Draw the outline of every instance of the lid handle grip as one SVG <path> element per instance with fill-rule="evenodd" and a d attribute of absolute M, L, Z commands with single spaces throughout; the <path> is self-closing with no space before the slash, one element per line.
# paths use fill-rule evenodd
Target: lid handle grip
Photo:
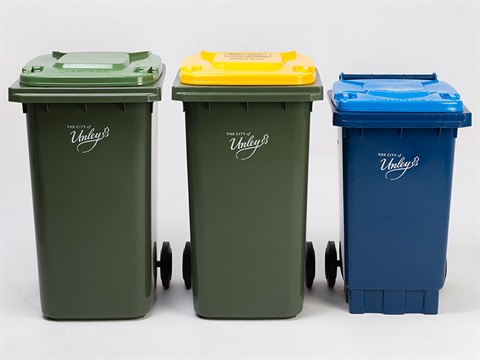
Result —
<path fill-rule="evenodd" d="M 350 74 L 340 73 L 339 80 L 349 80 L 372 79 L 397 79 L 420 80 L 430 80 L 432 81 L 437 80 L 437 73 L 427 74 Z"/>
<path fill-rule="evenodd" d="M 130 63 L 137 61 L 140 61 L 146 59 L 151 55 L 150 51 L 139 51 L 141 52 L 128 53 Z"/>
<path fill-rule="evenodd" d="M 57 60 L 58 60 L 65 55 L 67 54 L 62 52 L 56 51 L 52 51 L 52 57 Z"/>

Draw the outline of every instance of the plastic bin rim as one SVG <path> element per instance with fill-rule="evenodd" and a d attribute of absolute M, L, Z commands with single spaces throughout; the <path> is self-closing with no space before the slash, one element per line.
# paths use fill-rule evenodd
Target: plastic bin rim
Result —
<path fill-rule="evenodd" d="M 462 112 L 360 112 L 342 111 L 338 110 L 332 100 L 332 90 L 327 91 L 327 98 L 333 113 L 333 125 L 346 128 L 415 128 L 419 129 L 424 128 L 458 128 L 471 126 L 471 113 L 464 104 Z"/>
<path fill-rule="evenodd" d="M 187 102 L 307 102 L 323 100 L 323 85 L 317 69 L 315 83 L 303 85 L 188 85 L 180 82 L 178 71 L 172 87 L 172 100 L 177 100 Z"/>
<path fill-rule="evenodd" d="M 161 91 L 166 73 L 166 66 L 162 63 L 162 71 L 160 76 L 156 82 L 150 85 L 132 86 L 108 86 L 102 87 L 98 86 L 84 87 L 56 87 L 52 86 L 44 87 L 20 85 L 19 78 L 9 88 L 9 101 L 13 102 L 30 103 L 117 103 L 140 102 L 152 102 L 161 100 Z"/>

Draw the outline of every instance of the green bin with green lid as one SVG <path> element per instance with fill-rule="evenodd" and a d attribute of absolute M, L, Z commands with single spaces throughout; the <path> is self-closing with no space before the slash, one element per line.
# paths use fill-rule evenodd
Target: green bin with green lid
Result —
<path fill-rule="evenodd" d="M 19 80 L 9 88 L 9 100 L 22 103 L 27 122 L 41 302 L 43 316 L 54 319 L 125 319 L 142 317 L 149 311 L 155 298 L 157 266 L 161 267 L 162 286 L 168 288 L 171 276 L 172 257 L 169 242 L 163 243 L 159 261 L 157 257 L 155 220 L 157 203 L 151 201 L 156 191 L 156 131 L 155 102 L 160 100 L 165 68 L 159 56 L 146 52 L 130 53 L 112 52 L 54 53 L 33 58 L 22 70 Z"/>
<path fill-rule="evenodd" d="M 253 319 L 258 318 L 287 318 L 296 316 L 303 308 L 304 280 L 309 288 L 315 274 L 313 245 L 305 242 L 310 111 L 313 101 L 323 99 L 323 90 L 320 78 L 310 58 L 292 51 L 283 53 L 263 52 L 231 52 L 221 53 L 205 52 L 187 57 L 182 64 L 172 91 L 172 99 L 182 101 L 186 119 L 187 154 L 191 241 L 186 244 L 183 256 L 183 275 L 187 289 L 193 285 L 194 309 L 199 316 L 209 318 Z"/>

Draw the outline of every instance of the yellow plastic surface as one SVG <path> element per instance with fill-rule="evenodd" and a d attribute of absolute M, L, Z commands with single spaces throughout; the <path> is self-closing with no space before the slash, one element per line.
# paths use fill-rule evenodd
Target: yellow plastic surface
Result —
<path fill-rule="evenodd" d="M 302 85 L 314 83 L 316 74 L 314 62 L 307 56 L 298 54 L 294 51 L 281 53 L 271 52 L 209 52 L 203 51 L 199 54 L 191 55 L 184 60 L 180 68 L 180 83 L 195 85 Z"/>

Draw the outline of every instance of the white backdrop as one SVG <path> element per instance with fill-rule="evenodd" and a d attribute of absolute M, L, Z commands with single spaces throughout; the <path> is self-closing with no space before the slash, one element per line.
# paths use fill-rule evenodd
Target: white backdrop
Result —
<path fill-rule="evenodd" d="M 479 109 L 479 1 L 423 2 L 228 2 L 15 2 L 11 1 L 1 5 L 1 290 L 1 358 L 69 359 L 158 358 L 448 358 L 479 358 L 479 128 L 477 124 Z M 456 88 L 473 114 L 474 127 L 459 130 L 457 146 L 451 214 L 447 282 L 440 295 L 440 314 L 436 316 L 415 315 L 389 316 L 374 314 L 350 315 L 344 302 L 341 278 L 334 292 L 327 289 L 323 274 L 323 252 L 327 240 L 338 240 L 338 204 L 336 130 L 331 124 L 331 112 L 327 101 L 315 103 L 312 116 L 307 239 L 314 242 L 317 252 L 317 278 L 312 291 L 306 292 L 304 310 L 296 319 L 281 321 L 212 321 L 196 318 L 193 309 L 191 292 L 184 289 L 181 277 L 181 250 L 189 238 L 184 116 L 181 103 L 171 101 L 171 87 L 177 68 L 184 57 L 200 50 L 223 51 L 295 51 L 310 55 L 319 70 L 326 91 L 342 71 L 360 73 L 435 73 Z M 39 299 L 25 120 L 20 104 L 7 102 L 7 89 L 17 78 L 23 65 L 32 58 L 53 51 L 132 51 L 149 50 L 162 56 L 167 69 L 162 101 L 159 105 L 159 240 L 170 240 L 174 253 L 174 273 L 170 291 L 158 290 L 157 301 L 147 318 L 134 321 L 97 322 L 55 322 L 42 320 Z"/>

